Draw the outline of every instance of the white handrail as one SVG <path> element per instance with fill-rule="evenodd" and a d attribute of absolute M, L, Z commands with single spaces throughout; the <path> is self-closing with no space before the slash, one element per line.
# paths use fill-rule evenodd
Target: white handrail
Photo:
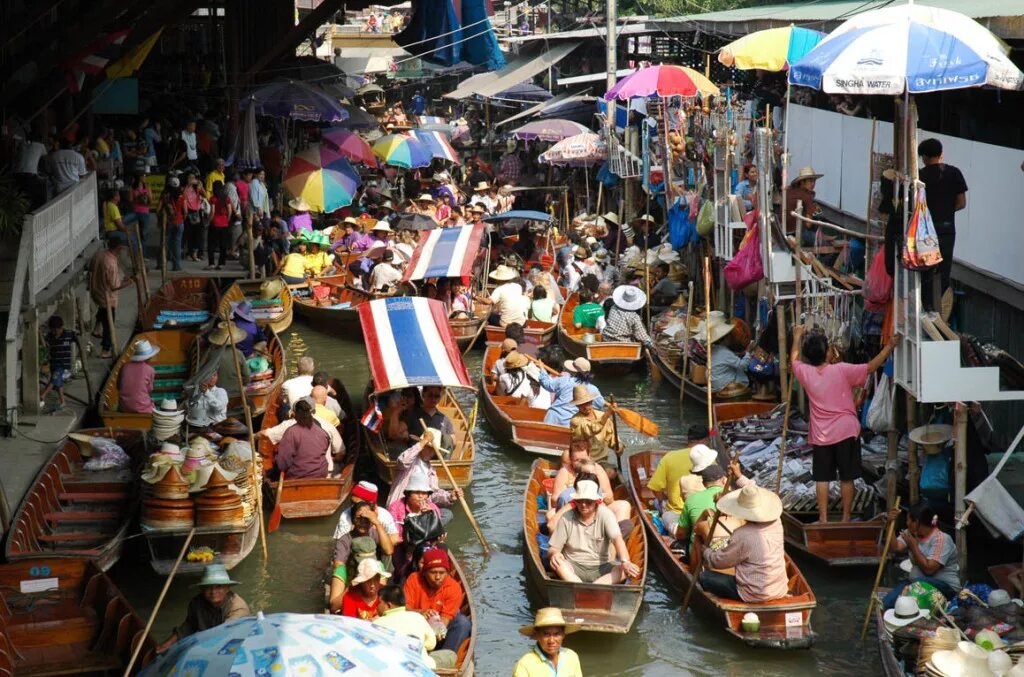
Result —
<path fill-rule="evenodd" d="M 18 362 L 18 337 L 21 321 L 22 308 L 28 277 L 29 264 L 32 254 L 31 244 L 33 237 L 30 222 L 26 218 L 26 223 L 20 241 L 5 336 L 5 386 L 6 420 L 11 425 L 16 425 L 19 400 L 17 383 L 19 375 Z"/>

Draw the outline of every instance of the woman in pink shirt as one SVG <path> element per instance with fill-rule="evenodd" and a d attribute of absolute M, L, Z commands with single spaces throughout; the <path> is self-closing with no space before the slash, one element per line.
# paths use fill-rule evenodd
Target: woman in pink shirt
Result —
<path fill-rule="evenodd" d="M 828 339 L 822 332 L 811 332 L 802 342 L 805 326 L 795 326 L 791 359 L 794 374 L 807 394 L 810 407 L 809 440 L 813 448 L 812 477 L 815 482 L 820 522 L 827 522 L 829 483 L 838 477 L 841 486 L 842 522 L 850 522 L 855 480 L 861 476 L 862 470 L 860 455 L 860 425 L 853 397 L 853 388 L 863 386 L 868 376 L 884 364 L 900 339 L 896 335 L 868 364 L 827 363 Z M 799 360 L 801 342 L 804 360 Z"/>

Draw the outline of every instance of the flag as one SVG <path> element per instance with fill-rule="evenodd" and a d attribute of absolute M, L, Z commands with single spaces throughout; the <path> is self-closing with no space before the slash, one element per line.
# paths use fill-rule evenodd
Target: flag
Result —
<path fill-rule="evenodd" d="M 96 40 L 83 50 L 66 61 L 64 65 L 66 72 L 68 88 L 73 94 L 80 91 L 86 75 L 96 75 L 100 73 L 118 56 L 120 49 L 129 33 L 129 29 L 101 34 Z"/>
<path fill-rule="evenodd" d="M 162 27 L 144 41 L 127 52 L 116 62 L 110 65 L 106 70 L 107 79 L 130 77 L 139 70 L 157 42 L 162 32 Z"/>
<path fill-rule="evenodd" d="M 383 423 L 383 416 L 375 397 L 370 397 L 368 408 L 361 418 L 360 421 L 362 425 L 372 432 L 379 432 Z"/>

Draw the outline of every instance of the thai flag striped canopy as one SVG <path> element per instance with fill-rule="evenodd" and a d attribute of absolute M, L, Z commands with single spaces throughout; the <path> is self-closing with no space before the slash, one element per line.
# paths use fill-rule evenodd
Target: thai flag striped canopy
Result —
<path fill-rule="evenodd" d="M 414 129 L 407 132 L 414 138 L 418 140 L 427 147 L 433 157 L 442 159 L 457 164 L 461 164 L 458 154 L 452 146 L 445 133 L 436 130 Z"/>
<path fill-rule="evenodd" d="M 421 126 L 433 124 L 437 124 L 446 125 L 448 121 L 444 118 L 439 116 L 425 115 L 417 115 L 413 118 L 417 125 Z"/>
<path fill-rule="evenodd" d="M 361 304 L 358 311 L 363 331 L 375 394 L 412 386 L 433 386 L 473 388 L 467 371 L 450 329 L 445 307 L 440 301 L 418 297 L 392 297 Z"/>
<path fill-rule="evenodd" d="M 484 233 L 484 224 L 477 224 L 451 228 L 437 228 L 426 232 L 414 253 L 404 275 L 403 281 L 448 277 L 467 277 L 472 275 L 472 268 L 478 254 Z"/>
<path fill-rule="evenodd" d="M 922 93 L 985 86 L 1013 89 L 1024 88 L 1024 74 L 1008 59 L 1006 45 L 973 19 L 954 11 L 916 4 L 910 4 L 866 12 L 844 22 L 804 57 L 790 67 L 789 83 L 822 90 L 828 93 L 891 95 Z"/>

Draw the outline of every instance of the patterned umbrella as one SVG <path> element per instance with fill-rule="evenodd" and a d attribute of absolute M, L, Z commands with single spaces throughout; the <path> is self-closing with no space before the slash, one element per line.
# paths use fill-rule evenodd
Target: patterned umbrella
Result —
<path fill-rule="evenodd" d="M 314 122 L 338 122 L 346 119 L 349 115 L 339 102 L 321 91 L 303 83 L 289 80 L 271 83 L 252 92 L 241 101 L 242 105 L 247 106 L 252 102 L 258 115 Z"/>
<path fill-rule="evenodd" d="M 322 141 L 337 149 L 340 155 L 354 162 L 359 162 L 373 167 L 377 167 L 377 159 L 371 147 L 364 139 L 354 132 L 340 127 L 334 127 L 322 130 L 321 137 Z"/>
<path fill-rule="evenodd" d="M 407 168 L 425 167 L 431 163 L 433 157 L 430 149 L 421 142 L 410 136 L 399 134 L 390 134 L 382 137 L 373 144 L 373 151 L 376 156 L 389 165 Z"/>
<path fill-rule="evenodd" d="M 421 642 L 410 636 L 402 635 L 362 620 L 344 616 L 282 613 L 266 615 L 259 613 L 255 616 L 238 619 L 182 639 L 142 672 L 147 677 L 219 677 L 229 675 L 236 677 L 339 675 L 344 674 L 387 677 L 433 677 L 434 673 L 423 663 Z"/>
<path fill-rule="evenodd" d="M 634 97 L 645 97 L 654 96 L 665 97 L 676 96 L 693 97 L 699 94 L 703 96 L 716 96 L 720 94 L 719 89 L 702 74 L 688 67 L 672 65 L 660 65 L 644 68 L 626 76 L 604 95 L 605 100 L 619 99 L 624 101 Z"/>
<path fill-rule="evenodd" d="M 589 131 L 584 125 L 572 121 L 560 119 L 549 119 L 530 122 L 512 131 L 510 135 L 519 140 L 529 141 L 536 140 L 555 142 L 560 141 L 569 137 L 585 133 Z"/>
<path fill-rule="evenodd" d="M 455 164 L 461 164 L 458 154 L 452 146 L 446 135 L 439 131 L 418 129 L 416 130 L 410 130 L 409 134 L 422 143 L 430 152 L 432 157 L 446 160 Z"/>
<path fill-rule="evenodd" d="M 791 64 L 800 60 L 824 38 L 825 34 L 814 30 L 795 26 L 759 30 L 730 43 L 721 48 L 718 59 L 722 64 L 744 70 L 756 69 L 777 72 L 784 70 Z"/>
<path fill-rule="evenodd" d="M 591 132 L 587 132 L 561 140 L 539 156 L 541 162 L 557 165 L 586 166 L 605 159 L 607 155 L 607 150 L 604 142 L 598 135 Z"/>
<path fill-rule="evenodd" d="M 351 204 L 353 197 L 360 182 L 359 176 L 341 152 L 327 144 L 311 147 L 297 154 L 292 160 L 283 184 L 292 196 L 303 199 L 311 206 L 313 211 L 329 213 Z"/>

